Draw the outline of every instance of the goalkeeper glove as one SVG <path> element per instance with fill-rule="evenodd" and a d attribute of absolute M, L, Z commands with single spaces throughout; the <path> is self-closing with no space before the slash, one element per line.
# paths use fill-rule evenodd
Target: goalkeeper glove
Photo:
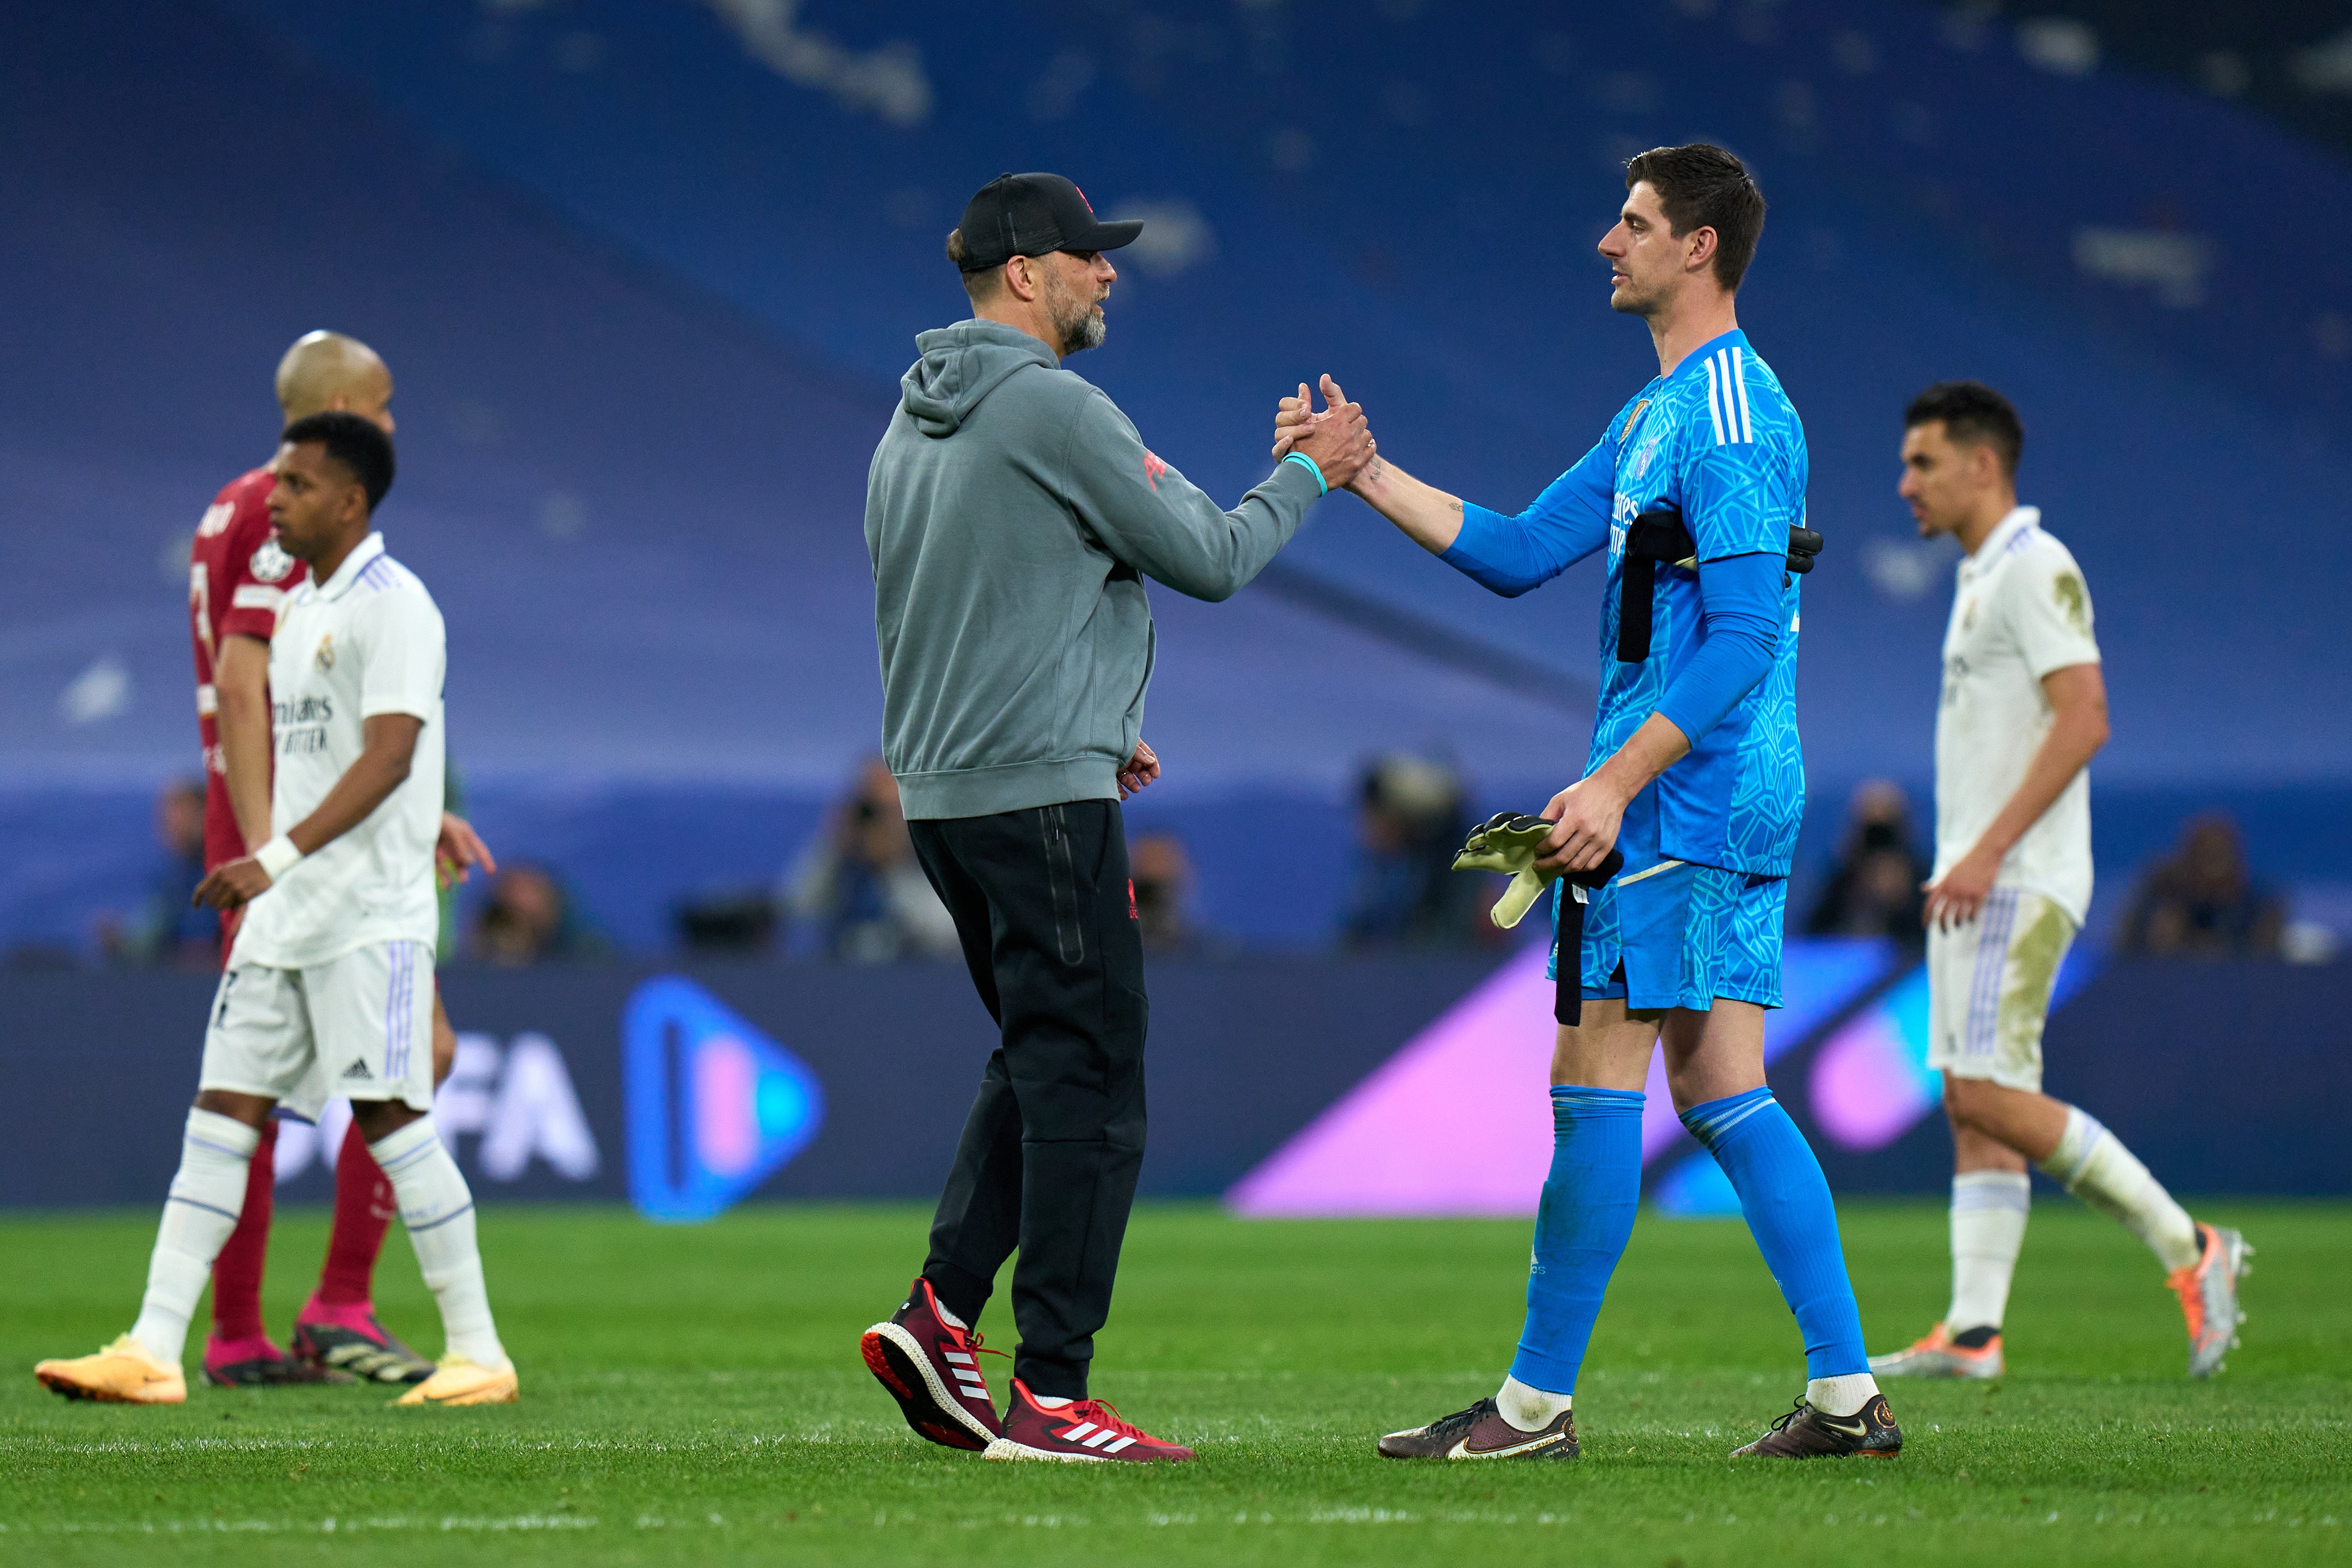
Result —
<path fill-rule="evenodd" d="M 1472 831 L 1452 865 L 1454 869 L 1497 871 L 1511 875 L 1513 879 L 1489 915 L 1496 927 L 1508 930 L 1517 925 L 1557 874 L 1539 873 L 1534 867 L 1555 825 L 1539 817 L 1504 811 Z M 1590 870 L 1565 874 L 1568 880 L 1579 888 L 1592 889 L 1605 885 L 1623 867 L 1623 854 L 1613 847 L 1601 865 Z"/>
<path fill-rule="evenodd" d="M 1792 524 L 1790 528 L 1786 571 L 1790 574 L 1801 575 L 1811 571 L 1815 557 L 1822 551 L 1824 541 L 1821 533 L 1809 528 Z"/>

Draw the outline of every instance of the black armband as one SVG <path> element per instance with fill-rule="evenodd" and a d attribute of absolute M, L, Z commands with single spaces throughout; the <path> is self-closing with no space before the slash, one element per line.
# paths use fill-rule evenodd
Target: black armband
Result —
<path fill-rule="evenodd" d="M 1616 656 L 1620 662 L 1641 662 L 1650 657 L 1656 566 L 1661 563 L 1696 568 L 1696 546 L 1678 507 L 1662 500 L 1637 517 L 1629 528 L 1621 569 L 1620 623 Z M 1785 570 L 1794 576 L 1809 573 L 1825 542 L 1821 532 L 1792 523 L 1790 527 Z"/>
<path fill-rule="evenodd" d="M 1620 623 L 1616 656 L 1620 662 L 1643 662 L 1651 654 L 1655 571 L 1658 563 L 1686 563 L 1695 558 L 1696 547 L 1685 525 L 1680 509 L 1663 500 L 1638 516 L 1629 527 L 1621 566 Z"/>

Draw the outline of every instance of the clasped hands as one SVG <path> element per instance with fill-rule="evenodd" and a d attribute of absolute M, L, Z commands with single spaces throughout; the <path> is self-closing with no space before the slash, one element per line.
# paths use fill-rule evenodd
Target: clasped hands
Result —
<path fill-rule="evenodd" d="M 1297 395 L 1278 401 L 1273 457 L 1278 461 L 1295 450 L 1314 461 L 1329 490 L 1349 487 L 1376 455 L 1377 444 L 1370 436 L 1360 405 L 1350 402 L 1328 373 L 1319 379 L 1327 407 L 1316 411 L 1307 384 L 1299 384 Z"/>

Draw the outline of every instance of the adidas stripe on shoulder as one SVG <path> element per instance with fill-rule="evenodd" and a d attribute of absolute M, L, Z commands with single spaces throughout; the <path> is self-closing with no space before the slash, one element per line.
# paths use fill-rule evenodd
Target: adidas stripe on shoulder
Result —
<path fill-rule="evenodd" d="M 1710 354 L 1705 362 L 1707 384 L 1707 405 L 1716 445 L 1751 444 L 1755 441 L 1745 379 L 1745 355 L 1742 348 L 1735 344 Z"/>

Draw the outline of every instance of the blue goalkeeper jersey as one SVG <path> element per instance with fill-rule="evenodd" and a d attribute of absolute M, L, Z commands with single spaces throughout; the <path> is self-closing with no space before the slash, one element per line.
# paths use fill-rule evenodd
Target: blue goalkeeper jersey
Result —
<path fill-rule="evenodd" d="M 1499 594 L 1521 595 L 1605 546 L 1599 703 L 1586 773 L 1608 761 L 1660 706 L 1665 692 L 1705 641 L 1697 572 L 1661 563 L 1654 574 L 1651 658 L 1636 663 L 1617 660 L 1624 541 L 1633 518 L 1664 501 L 1680 507 L 1701 563 L 1756 553 L 1786 554 L 1789 526 L 1804 522 L 1809 459 L 1801 421 L 1777 378 L 1736 329 L 1686 357 L 1671 374 L 1653 380 L 1612 419 L 1600 442 L 1516 518 L 1466 505 L 1463 531 L 1444 559 Z M 1789 876 L 1804 801 L 1804 777 L 1794 703 L 1801 578 L 1783 576 L 1778 643 L 1766 675 L 1628 807 L 1619 837 L 1632 871 L 1665 858 L 1774 878 Z"/>

